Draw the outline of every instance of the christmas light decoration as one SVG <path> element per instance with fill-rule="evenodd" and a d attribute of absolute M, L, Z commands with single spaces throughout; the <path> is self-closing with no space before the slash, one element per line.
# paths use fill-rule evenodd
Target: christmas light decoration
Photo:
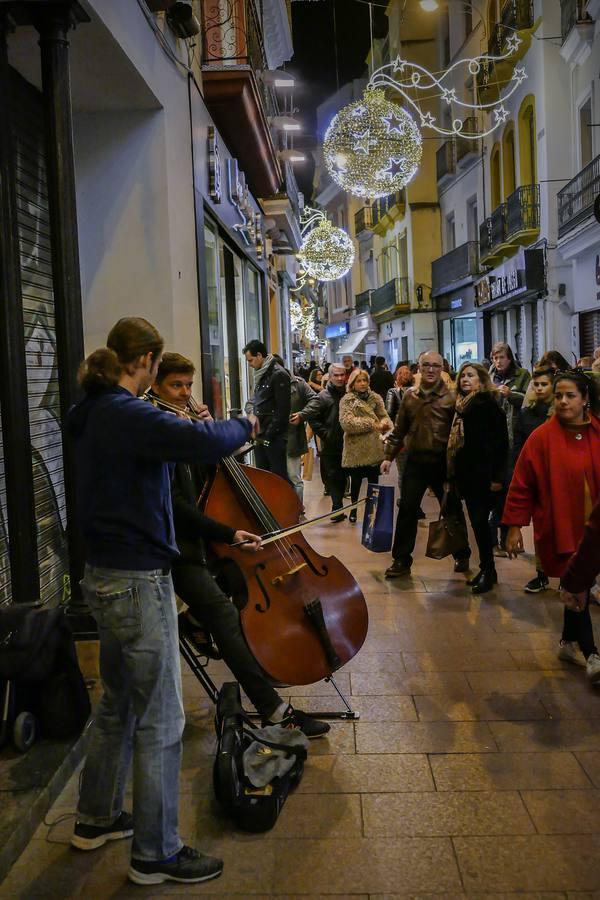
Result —
<path fill-rule="evenodd" d="M 324 282 L 336 280 L 344 276 L 352 267 L 354 260 L 354 245 L 345 231 L 332 225 L 322 212 L 307 207 L 303 217 L 304 226 L 302 230 L 303 241 L 298 256 L 305 278 L 309 276 Z"/>
<path fill-rule="evenodd" d="M 515 66 L 505 93 L 488 103 L 469 102 L 458 97 L 456 88 L 448 84 L 449 77 L 457 84 L 476 79 L 479 74 L 492 71 L 496 65 L 510 59 L 517 51 L 522 39 L 515 33 L 507 40 L 505 54 L 494 56 L 485 53 L 476 57 L 459 59 L 441 73 L 434 74 L 419 64 L 398 57 L 374 71 L 361 100 L 351 103 L 337 113 L 326 132 L 323 148 L 326 165 L 333 180 L 343 188 L 356 196 L 372 199 L 386 196 L 403 188 L 412 179 L 418 168 L 422 154 L 422 139 L 420 128 L 429 129 L 442 136 L 482 139 L 504 124 L 509 114 L 504 105 L 527 77 L 524 67 Z M 450 127 L 442 126 L 429 110 L 421 111 L 420 96 L 429 102 L 436 98 L 447 104 L 451 111 Z M 474 131 L 463 130 L 463 118 L 473 120 L 473 111 L 492 113 L 488 128 Z M 397 92 L 406 108 L 385 98 L 385 90 Z M 458 73 L 459 68 L 466 68 L 464 75 Z"/>
<path fill-rule="evenodd" d="M 313 305 L 309 304 L 303 307 L 300 302 L 293 300 L 290 304 L 290 319 L 292 331 L 298 332 L 301 340 L 313 343 L 317 340 L 315 320 L 315 309 Z"/>

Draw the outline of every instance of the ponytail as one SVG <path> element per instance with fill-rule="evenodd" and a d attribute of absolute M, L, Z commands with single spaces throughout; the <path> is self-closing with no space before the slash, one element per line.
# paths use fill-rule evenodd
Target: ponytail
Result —
<path fill-rule="evenodd" d="M 83 390 L 87 392 L 114 387 L 118 385 L 122 371 L 122 367 L 115 352 L 105 346 L 96 350 L 81 364 L 78 374 L 78 381 Z"/>
<path fill-rule="evenodd" d="M 78 375 L 79 384 L 87 392 L 96 390 L 116 387 L 124 371 L 131 371 L 139 358 L 149 353 L 157 358 L 162 352 L 165 343 L 157 329 L 145 319 L 138 317 L 126 317 L 119 320 L 111 330 L 107 339 L 107 347 L 97 349 L 82 363 Z"/>

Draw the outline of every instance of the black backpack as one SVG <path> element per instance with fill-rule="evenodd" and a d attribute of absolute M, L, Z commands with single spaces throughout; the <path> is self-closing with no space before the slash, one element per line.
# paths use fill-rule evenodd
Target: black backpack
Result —
<path fill-rule="evenodd" d="M 303 773 L 306 751 L 305 747 L 293 747 L 264 740 L 258 735 L 242 708 L 239 686 L 236 682 L 228 682 L 223 684 L 219 693 L 215 723 L 218 741 L 213 771 L 213 783 L 217 801 L 241 830 L 252 832 L 262 832 L 272 829 L 289 793 L 299 782 Z M 285 774 L 275 777 L 263 788 L 254 788 L 244 772 L 244 753 L 254 740 L 267 747 L 294 757 L 293 763 Z"/>

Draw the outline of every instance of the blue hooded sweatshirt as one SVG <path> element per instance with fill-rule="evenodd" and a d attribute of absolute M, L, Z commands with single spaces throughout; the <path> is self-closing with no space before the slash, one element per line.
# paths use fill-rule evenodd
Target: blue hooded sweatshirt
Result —
<path fill-rule="evenodd" d="M 170 462 L 199 462 L 210 464 L 231 453 L 246 442 L 252 430 L 248 419 L 234 419 L 222 422 L 192 422 L 160 410 L 136 397 L 122 387 L 91 392 L 68 412 L 67 429 L 74 441 L 78 484 L 79 520 L 87 546 L 86 560 L 91 565 L 106 568 L 141 571 L 167 568 L 178 554 L 173 527 L 170 485 L 171 477 Z"/>

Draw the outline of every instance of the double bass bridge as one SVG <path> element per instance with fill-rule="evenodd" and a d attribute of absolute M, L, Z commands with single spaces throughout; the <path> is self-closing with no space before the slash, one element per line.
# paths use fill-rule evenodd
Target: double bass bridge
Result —
<path fill-rule="evenodd" d="M 293 567 L 286 572 L 280 574 L 274 577 L 271 582 L 273 586 L 277 586 L 283 583 L 286 579 L 291 577 L 307 566 L 307 562 L 303 562 Z"/>

